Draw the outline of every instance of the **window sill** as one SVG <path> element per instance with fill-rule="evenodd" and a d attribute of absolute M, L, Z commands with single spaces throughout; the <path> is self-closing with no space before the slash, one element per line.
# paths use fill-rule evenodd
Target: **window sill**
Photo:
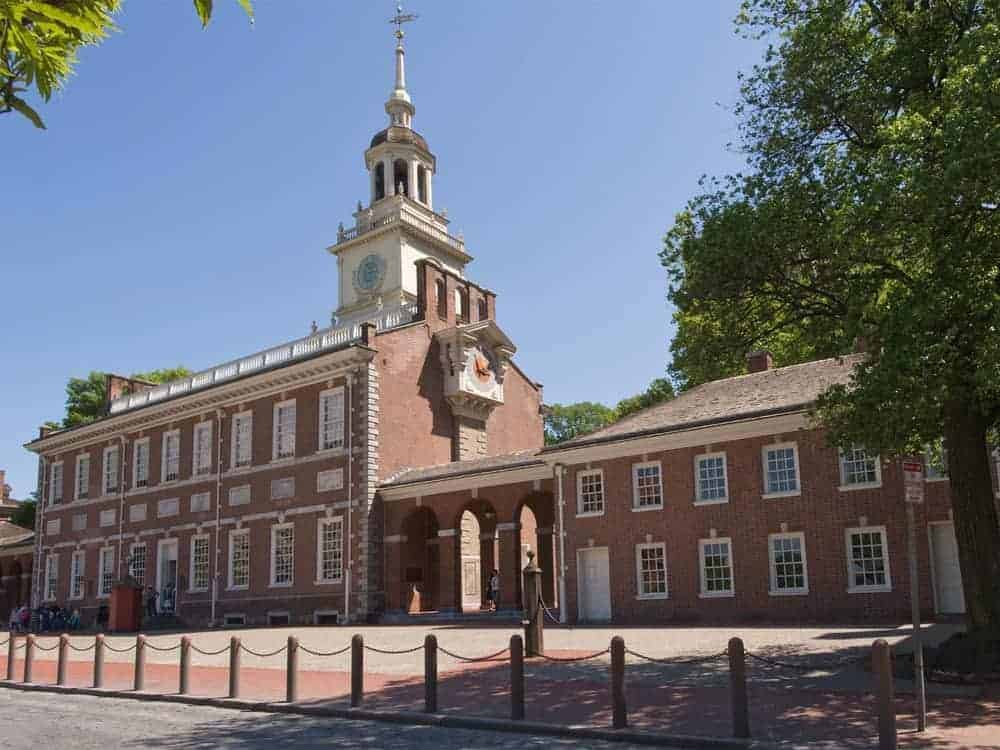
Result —
<path fill-rule="evenodd" d="M 875 483 L 870 483 L 847 485 L 842 485 L 838 486 L 838 491 L 843 492 L 847 492 L 861 490 L 865 490 L 878 489 L 882 487 L 882 482 L 877 482 Z"/>
<path fill-rule="evenodd" d="M 766 500 L 773 499 L 777 499 L 801 496 L 801 490 L 795 490 L 795 491 L 768 493 L 761 494 L 761 499 Z"/>
<path fill-rule="evenodd" d="M 337 578 L 339 579 L 321 580 L 315 580 L 314 585 L 320 586 L 337 585 L 343 583 L 343 578 Z"/>
<path fill-rule="evenodd" d="M 604 515 L 604 511 L 595 512 L 577 513 L 575 518 L 582 518 L 599 517 Z"/>
<path fill-rule="evenodd" d="M 346 449 L 342 446 L 317 450 L 314 455 L 324 457 L 330 457 L 346 455 Z"/>
<path fill-rule="evenodd" d="M 253 464 L 245 464 L 247 465 L 233 466 L 225 473 L 227 476 L 232 475 L 237 475 L 246 473 L 250 472 L 253 468 Z"/>
<path fill-rule="evenodd" d="M 281 466 L 291 464 L 295 461 L 296 456 L 292 455 L 291 456 L 275 457 L 268 463 L 273 466 Z"/>
<path fill-rule="evenodd" d="M 885 593 L 892 593 L 892 585 L 887 586 L 859 587 L 850 587 L 846 590 L 848 594 L 862 594 Z"/>
<path fill-rule="evenodd" d="M 727 592 L 700 592 L 698 596 L 702 599 L 734 598 L 735 594 L 732 590 Z"/>
<path fill-rule="evenodd" d="M 283 589 L 292 588 L 294 582 L 289 582 L 285 583 L 273 583 L 269 584 L 269 588 L 278 588 Z"/>
<path fill-rule="evenodd" d="M 642 506 L 638 507 L 634 506 L 631 508 L 632 512 L 642 512 L 664 510 L 664 506 L 662 503 L 658 505 L 654 505 Z"/>
<path fill-rule="evenodd" d="M 187 592 L 189 594 L 203 594 L 209 592 L 209 588 L 198 588 L 196 589 L 188 589 Z"/>
<path fill-rule="evenodd" d="M 779 590 L 769 590 L 767 595 L 774 597 L 786 597 L 807 596 L 809 593 L 808 587 L 807 589 L 791 590 L 787 590 L 783 591 Z"/>
<path fill-rule="evenodd" d="M 943 477 L 925 477 L 925 483 L 934 483 L 945 482 L 949 481 L 950 477 L 945 476 Z"/>
<path fill-rule="evenodd" d="M 700 500 L 697 499 L 692 502 L 695 507 L 728 504 L 729 500 L 728 496 L 723 498 Z"/>
<path fill-rule="evenodd" d="M 249 584 L 244 586 L 228 586 L 225 590 L 228 592 L 240 592 L 249 590 Z"/>
<path fill-rule="evenodd" d="M 640 594 L 636 596 L 636 601 L 648 601 L 665 600 L 669 599 L 669 593 L 663 594 Z"/>

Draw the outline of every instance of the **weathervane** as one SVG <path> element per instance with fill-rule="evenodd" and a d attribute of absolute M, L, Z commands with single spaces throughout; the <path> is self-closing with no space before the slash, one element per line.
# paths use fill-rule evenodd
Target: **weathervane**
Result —
<path fill-rule="evenodd" d="M 415 21 L 419 16 L 415 14 L 404 14 L 401 2 L 396 8 L 396 14 L 393 18 L 389 19 L 388 23 L 395 25 L 396 29 L 395 35 L 400 44 L 401 44 L 405 34 L 403 30 L 403 24 Z"/>

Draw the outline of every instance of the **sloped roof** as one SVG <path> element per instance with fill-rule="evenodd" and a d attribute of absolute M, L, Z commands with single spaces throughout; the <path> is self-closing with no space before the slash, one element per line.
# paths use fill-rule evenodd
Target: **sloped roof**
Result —
<path fill-rule="evenodd" d="M 0 550 L 6 548 L 22 546 L 33 541 L 34 533 L 33 531 L 17 525 L 5 520 L 0 520 Z"/>
<path fill-rule="evenodd" d="M 514 453 L 424 467 L 404 470 L 380 486 L 387 487 L 396 486 L 454 476 L 538 465 L 544 463 L 537 457 L 541 449 L 531 449 Z"/>

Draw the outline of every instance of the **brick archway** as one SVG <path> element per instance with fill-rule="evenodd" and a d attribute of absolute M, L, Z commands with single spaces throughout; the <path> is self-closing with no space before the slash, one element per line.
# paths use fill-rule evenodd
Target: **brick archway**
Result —
<path fill-rule="evenodd" d="M 411 613 L 433 611 L 439 607 L 441 576 L 441 566 L 439 540 L 439 523 L 434 511 L 426 507 L 416 507 L 403 519 L 402 528 L 398 599 L 389 603 Z"/>
<path fill-rule="evenodd" d="M 497 510 L 489 500 L 474 498 L 465 503 L 458 511 L 453 526 L 457 535 L 454 547 L 455 561 L 454 565 L 457 608 L 462 612 L 479 611 L 487 609 L 487 592 L 492 571 L 497 565 L 499 541 L 497 535 Z"/>
<path fill-rule="evenodd" d="M 552 493 L 543 491 L 533 491 L 522 498 L 517 505 L 514 515 L 518 545 L 516 587 L 516 600 L 521 603 L 522 593 L 522 582 L 521 571 L 526 563 L 526 553 L 529 549 L 535 553 L 535 563 L 542 571 L 542 597 L 547 607 L 554 610 L 557 606 L 556 583 L 557 578 L 555 545 L 556 537 L 554 532 L 555 520 L 555 501 Z"/>

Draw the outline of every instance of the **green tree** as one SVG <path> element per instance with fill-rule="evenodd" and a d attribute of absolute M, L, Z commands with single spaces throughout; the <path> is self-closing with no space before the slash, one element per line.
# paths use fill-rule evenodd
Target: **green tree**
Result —
<path fill-rule="evenodd" d="M 643 392 L 637 395 L 620 400 L 615 409 L 615 419 L 619 419 L 657 404 L 673 399 L 675 395 L 674 387 L 670 380 L 665 378 L 658 378 L 653 380 L 648 388 Z"/>
<path fill-rule="evenodd" d="M 70 377 L 66 387 L 66 410 L 61 426 L 65 428 L 73 427 L 91 422 L 103 416 L 106 399 L 106 382 L 104 373 L 93 371 L 85 378 Z M 132 379 L 145 381 L 151 383 L 162 383 L 188 376 L 192 373 L 182 365 L 177 367 L 161 369 L 132 375 Z"/>
<path fill-rule="evenodd" d="M 11 515 L 10 522 L 23 528 L 33 530 L 35 527 L 35 516 L 37 505 L 34 492 L 31 499 L 27 499 L 19 502 L 18 506 Z"/>
<path fill-rule="evenodd" d="M 859 338 L 868 354 L 849 385 L 824 393 L 815 415 L 836 445 L 863 444 L 887 457 L 911 454 L 942 436 L 947 447 L 955 524 L 970 624 L 974 630 L 1000 629 L 1000 531 L 988 464 L 988 439 L 1000 422 L 1000 206 L 1000 18 L 997 4 L 973 0 L 745 0 L 738 24 L 745 33 L 774 39 L 762 62 L 741 79 L 741 96 L 736 111 L 748 163 L 746 173 L 706 182 L 669 231 L 661 257 L 667 268 L 679 332 L 672 346 L 674 373 L 684 386 L 739 372 L 748 349 L 770 348 L 781 365 L 848 351 Z"/>
<path fill-rule="evenodd" d="M 17 112 L 25 116 L 38 128 L 46 127 L 38 112 L 26 102 L 22 95 L 33 87 L 40 98 L 47 102 L 54 91 L 63 87 L 71 74 L 77 61 L 77 52 L 81 47 L 97 45 L 116 29 L 113 18 L 121 6 L 121 0 L 0 0 L 0 113 Z M 194 6 L 203 26 L 208 26 L 213 8 L 213 0 L 194 0 Z M 253 21 L 253 10 L 251 0 L 237 0 Z"/>
<path fill-rule="evenodd" d="M 594 402 L 580 402 L 569 404 L 554 404 L 549 407 L 544 419 L 544 436 L 546 445 L 559 443 L 601 428 L 614 421 L 616 411 L 604 405 Z"/>

